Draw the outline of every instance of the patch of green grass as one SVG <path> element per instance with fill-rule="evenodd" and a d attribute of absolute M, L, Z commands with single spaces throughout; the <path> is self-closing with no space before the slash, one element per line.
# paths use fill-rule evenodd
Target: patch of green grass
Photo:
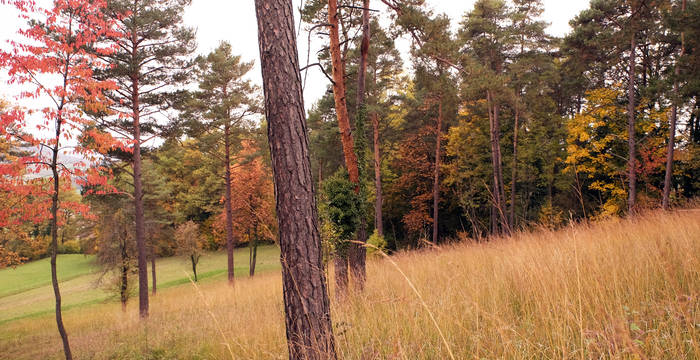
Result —
<path fill-rule="evenodd" d="M 0 269 L 0 298 L 19 293 L 44 286 L 50 286 L 51 282 L 50 261 L 49 257 L 22 265 L 15 268 Z M 59 255 L 57 261 L 57 266 L 59 282 L 70 280 L 74 278 L 96 272 L 98 268 L 94 260 L 94 256 L 78 254 L 68 254 L 64 255 Z"/>
<path fill-rule="evenodd" d="M 49 259 L 43 259 L 19 266 L 14 269 L 0 269 L 0 324 L 29 317 L 37 317 L 53 313 L 54 299 L 51 281 Z M 93 256 L 72 254 L 58 256 L 57 266 L 64 311 L 81 307 L 115 300 L 114 294 L 105 290 L 105 286 L 98 283 L 101 271 Z M 156 267 L 157 287 L 161 289 L 187 284 L 193 276 L 189 259 L 177 257 L 157 259 Z M 199 282 L 207 282 L 226 278 L 227 257 L 225 252 L 212 252 L 201 256 L 197 269 Z M 265 272 L 279 269 L 279 250 L 274 244 L 258 247 L 256 272 Z M 235 276 L 240 277 L 248 277 L 248 247 L 234 250 Z M 149 289 L 151 288 L 150 267 L 149 262 Z M 137 281 L 135 274 L 132 281 Z"/>

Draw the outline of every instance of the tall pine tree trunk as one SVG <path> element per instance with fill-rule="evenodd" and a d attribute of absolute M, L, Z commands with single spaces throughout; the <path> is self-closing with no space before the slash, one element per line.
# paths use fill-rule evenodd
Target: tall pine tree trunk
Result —
<path fill-rule="evenodd" d="M 330 49 L 332 67 L 333 89 L 335 106 L 341 138 L 345 163 L 349 174 L 349 180 L 356 185 L 356 192 L 359 192 L 359 173 L 357 157 L 355 153 L 353 135 L 352 135 L 346 101 L 346 94 L 344 80 L 344 65 L 342 59 L 339 40 L 337 0 L 328 0 L 328 10 Z M 336 284 L 346 288 L 339 287 L 335 290 L 342 293 L 347 292 L 347 280 L 341 279 L 336 279 Z M 334 262 L 335 266 L 347 267 L 348 262 L 337 258 Z M 335 272 L 336 276 L 347 276 L 347 269 L 338 269 L 337 267 Z M 352 243 L 349 247 L 351 253 L 354 246 Z M 336 254 L 336 257 L 344 255 Z"/>
<path fill-rule="evenodd" d="M 433 233 L 432 240 L 434 244 L 437 244 L 438 238 L 438 225 L 439 203 L 439 194 L 440 190 L 439 181 L 439 176 L 441 141 L 442 115 L 442 99 L 439 97 L 438 108 L 438 113 L 436 131 L 436 139 L 435 162 L 434 174 L 433 195 Z"/>
<path fill-rule="evenodd" d="M 673 161 L 675 142 L 675 136 L 677 121 L 677 110 L 679 101 L 678 80 L 680 70 L 677 59 L 674 70 L 673 95 L 672 109 L 670 117 L 669 136 L 666 162 L 664 184 L 662 206 L 664 210 L 669 210 L 670 206 L 670 192 L 672 185 Z M 681 34 L 681 47 L 679 59 L 683 57 L 685 52 L 684 35 L 684 31 Z M 686 0 L 682 0 L 681 11 L 685 13 Z"/>
<path fill-rule="evenodd" d="M 139 80 L 138 75 L 132 77 L 132 94 L 133 128 L 134 147 L 133 152 L 133 174 L 134 196 L 135 218 L 135 230 L 137 249 L 137 258 L 139 285 L 139 314 L 141 318 L 147 318 L 149 314 L 148 282 L 145 235 L 145 228 L 143 202 L 142 175 L 142 163 L 140 147 L 141 143 L 140 130 Z M 132 56 L 136 59 L 136 47 L 134 47 Z M 133 34 L 133 43 L 136 43 L 135 34 Z"/>
<path fill-rule="evenodd" d="M 293 5 L 291 0 L 255 0 L 266 115 L 268 123 L 268 135 L 274 179 L 281 257 L 286 330 L 289 358 L 309 360 L 336 359 L 336 355 L 328 296 L 322 262 L 322 251 L 309 154 L 308 133 L 306 124 L 296 42 Z"/>
<path fill-rule="evenodd" d="M 378 235 L 383 237 L 383 223 L 382 206 L 383 202 L 382 197 L 381 168 L 380 140 L 379 133 L 379 122 L 377 113 L 372 113 L 371 118 L 372 118 L 373 134 L 374 163 L 375 179 L 375 192 L 376 196 L 375 203 L 375 225 Z"/>
<path fill-rule="evenodd" d="M 628 141 L 629 157 L 628 161 L 629 175 L 629 185 L 628 208 L 628 212 L 633 212 L 635 207 L 636 199 L 636 177 L 635 122 L 635 72 L 636 32 L 633 31 L 630 42 L 629 74 L 628 83 Z"/>
<path fill-rule="evenodd" d="M 518 162 L 517 158 L 518 142 L 519 118 L 519 109 L 516 103 L 515 108 L 514 125 L 513 148 L 512 178 L 511 183 L 510 206 L 509 221 L 511 226 L 515 227 L 515 208 L 516 194 L 517 172 L 517 168 Z M 549 193 L 551 197 L 551 187 L 549 187 Z"/>
<path fill-rule="evenodd" d="M 358 70 L 358 81 L 356 97 L 357 111 L 358 121 L 366 121 L 365 89 L 367 61 L 369 48 L 370 36 L 369 11 L 369 0 L 363 0 L 362 32 L 363 32 L 359 65 Z M 362 211 L 357 234 L 357 239 L 358 243 L 351 243 L 349 249 L 349 264 L 354 286 L 359 291 L 363 291 L 366 278 L 366 249 L 364 245 L 367 240 L 367 221 Z M 363 152 L 366 149 L 356 149 Z M 360 191 L 358 185 L 356 192 Z M 362 199 L 363 205 L 364 210 L 364 199 Z"/>
<path fill-rule="evenodd" d="M 227 122 L 224 127 L 225 163 L 225 203 L 226 225 L 225 223 L 226 237 L 227 263 L 228 279 L 229 285 L 234 285 L 234 257 L 233 253 L 234 247 L 233 231 L 232 208 L 231 171 L 230 148 L 230 124 Z"/>
<path fill-rule="evenodd" d="M 52 149 L 52 156 L 51 167 L 53 178 L 53 193 L 51 199 L 51 246 L 50 250 L 51 256 L 50 260 L 52 285 L 55 298 L 55 316 L 58 329 L 62 342 L 65 358 L 68 360 L 72 359 L 72 355 L 67 332 L 64 326 L 62 316 L 62 300 L 57 277 L 58 216 L 60 181 L 58 170 L 58 164 L 59 144 L 61 132 L 62 119 L 60 114 L 65 100 L 63 98 L 58 108 L 59 114 L 56 121 L 55 143 Z M 64 73 L 64 89 L 66 88 L 67 76 L 67 69 L 68 65 L 66 65 L 66 70 Z"/>

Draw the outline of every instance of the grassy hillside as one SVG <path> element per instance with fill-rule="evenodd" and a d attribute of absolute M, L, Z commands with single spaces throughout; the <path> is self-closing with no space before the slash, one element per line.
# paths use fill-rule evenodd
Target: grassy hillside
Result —
<path fill-rule="evenodd" d="M 581 225 L 560 230 L 518 234 L 514 239 L 502 239 L 483 244 L 461 244 L 438 249 L 400 254 L 387 259 L 369 261 L 367 291 L 340 304 L 334 301 L 332 314 L 338 351 L 343 359 L 449 359 L 451 355 L 456 359 L 578 359 L 601 358 L 638 359 L 700 359 L 700 211 L 683 211 L 666 214 L 659 212 L 628 220 L 611 220 L 593 225 Z M 135 302 L 124 314 L 117 303 L 67 310 L 65 319 L 77 359 L 137 359 L 172 358 L 195 359 L 285 359 L 286 353 L 280 275 L 274 271 L 250 279 L 241 279 L 233 289 L 222 281 L 167 288 L 152 300 L 151 319 L 139 323 Z M 9 322 L 0 326 L 0 354 L 13 359 L 59 358 L 61 349 L 53 318 L 48 315 Z"/>
<path fill-rule="evenodd" d="M 0 325 L 6 322 L 30 316 L 36 316 L 53 313 L 54 299 L 51 284 L 49 259 L 43 259 L 20 266 L 15 269 L 0 269 Z M 107 291 L 108 286 L 103 283 L 97 284 L 101 274 L 99 267 L 95 263 L 94 257 L 76 254 L 58 255 L 57 266 L 64 308 L 69 310 L 84 305 L 110 301 L 114 293 Z M 192 276 L 189 260 L 177 257 L 157 259 L 157 286 L 162 289 L 189 283 L 188 276 Z M 200 260 L 198 267 L 198 278 L 203 282 L 220 280 L 225 277 L 226 267 L 226 254 L 222 252 L 204 254 Z M 279 251 L 276 246 L 261 246 L 258 250 L 256 271 L 263 272 L 279 268 Z M 240 276 L 248 276 L 248 252 L 247 247 L 234 251 L 235 275 Z"/>

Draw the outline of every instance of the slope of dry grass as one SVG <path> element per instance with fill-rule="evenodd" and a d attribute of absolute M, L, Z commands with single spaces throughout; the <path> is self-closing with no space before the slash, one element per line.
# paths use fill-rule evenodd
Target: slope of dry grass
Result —
<path fill-rule="evenodd" d="M 691 210 L 669 213 L 654 212 L 629 220 L 611 220 L 591 225 L 580 225 L 557 231 L 540 231 L 482 244 L 461 244 L 428 251 L 406 253 L 369 262 L 366 293 L 332 306 L 338 352 L 346 359 L 449 359 L 451 351 L 456 359 L 563 359 L 615 358 L 626 359 L 700 359 L 700 211 Z M 125 315 L 117 304 L 99 305 L 66 311 L 65 318 L 76 357 L 86 359 L 147 359 L 170 358 L 201 359 L 286 359 L 280 275 L 267 273 L 252 280 L 243 279 L 232 289 L 223 282 L 205 284 L 201 288 L 182 286 L 165 290 L 152 299 L 152 315 L 146 324 L 139 324 L 135 303 Z M 0 327 L 0 358 L 25 359 L 60 357 L 60 344 L 52 316 L 10 322 Z M 411 288 L 408 279 L 420 296 Z"/>

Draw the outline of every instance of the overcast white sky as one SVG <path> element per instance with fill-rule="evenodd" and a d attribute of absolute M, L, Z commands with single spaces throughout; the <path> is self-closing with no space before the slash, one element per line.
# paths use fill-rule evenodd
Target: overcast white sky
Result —
<path fill-rule="evenodd" d="M 198 53 L 205 54 L 212 50 L 223 40 L 231 43 L 235 53 L 241 54 L 244 60 L 255 60 L 256 66 L 249 75 L 255 83 L 261 84 L 257 38 L 257 26 L 253 0 L 193 0 L 191 6 L 186 10 L 185 19 L 186 24 L 197 29 Z M 542 19 L 551 24 L 547 31 L 553 35 L 562 36 L 570 30 L 568 23 L 575 15 L 588 6 L 588 0 L 543 0 L 545 11 Z M 471 9 L 475 0 L 426 0 L 427 4 L 437 13 L 449 14 L 455 26 L 466 11 Z M 24 24 L 18 19 L 14 8 L 7 5 L 0 5 L 0 46 L 6 47 L 7 40 L 16 38 L 16 30 Z M 318 69 L 310 69 L 305 90 L 305 105 L 308 109 L 325 91 L 327 81 Z M 300 63 L 302 67 L 306 62 L 307 34 L 302 23 L 301 31 L 298 35 Z M 0 72 L 0 96 L 10 97 L 17 92 L 9 88 L 5 81 L 7 76 Z M 389 13 L 385 6 L 378 0 L 372 0 L 370 7 L 381 11 L 372 15 L 387 17 Z M 311 63 L 315 62 L 314 54 L 323 44 L 319 40 L 312 42 Z M 397 45 L 402 51 L 407 51 L 408 41 L 399 41 Z M 293 0 L 296 9 L 305 0 Z"/>

